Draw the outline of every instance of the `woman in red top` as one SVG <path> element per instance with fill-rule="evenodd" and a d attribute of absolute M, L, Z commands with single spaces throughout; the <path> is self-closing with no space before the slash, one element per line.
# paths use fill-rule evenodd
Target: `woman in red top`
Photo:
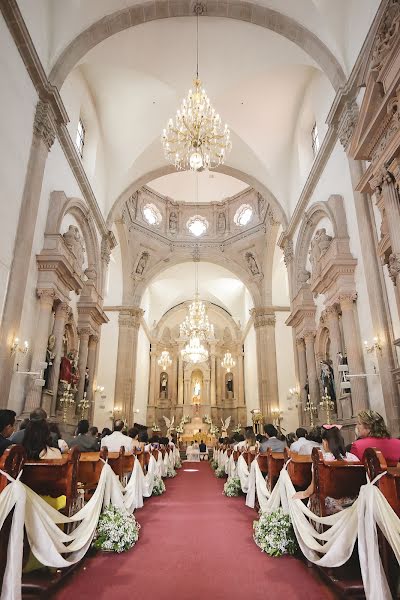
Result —
<path fill-rule="evenodd" d="M 358 414 L 357 421 L 356 434 L 359 438 L 351 445 L 351 452 L 357 456 L 362 461 L 363 455 L 367 448 L 375 448 L 381 451 L 387 462 L 392 465 L 396 465 L 400 460 L 400 440 L 391 437 L 383 418 L 379 413 L 371 410 L 362 411 Z"/>

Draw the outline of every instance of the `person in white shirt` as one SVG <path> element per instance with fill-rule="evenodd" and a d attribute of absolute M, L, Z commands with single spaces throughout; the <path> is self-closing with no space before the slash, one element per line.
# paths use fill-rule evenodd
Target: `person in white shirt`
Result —
<path fill-rule="evenodd" d="M 294 452 L 298 453 L 300 450 L 302 445 L 306 443 L 307 441 L 306 437 L 307 435 L 307 430 L 301 427 L 296 430 L 296 434 L 297 440 L 291 444 L 290 449 L 293 453 Z"/>
<path fill-rule="evenodd" d="M 122 433 L 124 426 L 124 422 L 121 420 L 116 420 L 114 424 L 114 430 L 112 434 L 104 437 L 101 441 L 101 447 L 107 447 L 109 452 L 119 452 L 121 447 L 124 446 L 126 454 L 133 452 L 134 444 L 134 440 L 130 437 Z"/>
<path fill-rule="evenodd" d="M 298 453 L 300 455 L 311 455 L 313 448 L 316 447 L 322 449 L 322 431 L 321 427 L 317 426 L 310 430 L 307 435 L 307 439 L 305 443 L 301 445 L 301 447 Z"/>

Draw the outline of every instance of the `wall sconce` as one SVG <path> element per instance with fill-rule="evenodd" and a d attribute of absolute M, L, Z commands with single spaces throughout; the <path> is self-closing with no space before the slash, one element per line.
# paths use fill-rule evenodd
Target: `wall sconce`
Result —
<path fill-rule="evenodd" d="M 373 343 L 371 345 L 366 339 L 364 342 L 364 346 L 367 352 L 367 353 L 371 353 L 375 351 L 380 352 L 378 353 L 382 354 L 382 346 L 380 343 L 379 339 L 376 335 L 373 339 Z"/>
<path fill-rule="evenodd" d="M 102 393 L 104 390 L 105 389 L 104 386 L 98 385 L 95 390 L 97 392 Z"/>
<path fill-rule="evenodd" d="M 280 429 L 280 425 L 282 420 L 283 420 L 283 411 L 278 408 L 273 408 L 271 411 L 273 418 L 273 424 Z"/>
<path fill-rule="evenodd" d="M 12 356 L 18 352 L 20 352 L 23 354 L 27 354 L 27 353 L 29 349 L 29 342 L 25 340 L 22 347 L 21 345 L 20 347 L 20 341 L 18 337 L 15 337 L 11 345 L 10 351 Z"/>

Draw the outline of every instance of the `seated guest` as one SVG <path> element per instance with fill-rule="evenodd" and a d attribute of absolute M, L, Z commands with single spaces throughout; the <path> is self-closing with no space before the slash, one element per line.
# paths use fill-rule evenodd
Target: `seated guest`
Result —
<path fill-rule="evenodd" d="M 124 427 L 124 422 L 121 420 L 116 420 L 114 424 L 114 431 L 112 434 L 104 436 L 101 442 L 101 446 L 107 447 L 109 452 L 119 452 L 121 447 L 124 446 L 125 452 L 132 453 L 133 451 L 133 441 L 130 437 L 123 434 L 122 431 Z"/>
<path fill-rule="evenodd" d="M 138 434 L 138 448 L 141 449 L 146 450 L 146 448 L 149 444 L 149 438 L 147 429 L 142 429 Z M 161 442 L 166 448 L 168 446 L 169 442 L 168 438 L 163 438 L 162 437 Z"/>
<path fill-rule="evenodd" d="M 256 442 L 256 438 L 252 427 L 247 427 L 245 430 L 245 439 L 243 445 L 240 442 L 238 445 L 238 449 L 254 450 L 255 448 Z"/>
<path fill-rule="evenodd" d="M 58 424 L 54 422 L 50 423 L 49 424 L 49 429 L 52 436 L 56 436 L 58 445 L 58 447 L 62 453 L 64 453 L 68 452 L 69 448 L 68 444 L 67 443 L 63 438 L 62 440 L 61 432 L 60 432 Z"/>
<path fill-rule="evenodd" d="M 307 435 L 307 439 L 305 443 L 301 447 L 298 453 L 300 455 L 311 455 L 313 447 L 316 447 L 322 449 L 322 434 L 321 427 L 317 426 L 310 430 L 310 431 Z"/>
<path fill-rule="evenodd" d="M 61 452 L 59 449 L 52 446 L 53 441 L 49 427 L 49 425 L 45 419 L 41 418 L 37 415 L 32 417 L 31 413 L 31 417 L 26 427 L 22 444 L 26 451 L 27 457 L 34 460 L 43 459 L 58 459 L 62 458 Z"/>
<path fill-rule="evenodd" d="M 207 460 L 208 456 L 208 450 L 206 445 L 202 439 L 199 445 L 200 456 L 200 460 Z"/>
<path fill-rule="evenodd" d="M 142 449 L 141 448 L 139 441 L 139 432 L 138 428 L 134 427 L 132 428 L 130 428 L 128 432 L 128 436 L 133 440 L 133 447 L 138 449 Z"/>
<path fill-rule="evenodd" d="M 372 447 L 381 451 L 384 457 L 389 464 L 394 465 L 400 461 L 400 439 L 392 438 L 387 428 L 383 418 L 379 413 L 371 410 L 366 410 L 359 413 L 357 417 L 356 435 L 359 439 L 354 442 L 351 447 L 351 452 L 355 454 L 362 461 L 365 450 Z"/>
<path fill-rule="evenodd" d="M 89 428 L 89 434 L 93 437 L 97 439 L 99 438 L 99 432 L 97 427 L 93 426 Z"/>
<path fill-rule="evenodd" d="M 336 426 L 322 426 L 322 435 L 323 457 L 324 461 L 333 461 L 337 460 L 358 461 L 358 457 L 353 454 L 346 452 L 344 440 L 339 428 Z M 342 510 L 343 506 L 351 504 L 355 499 L 344 498 L 339 500 L 327 497 L 326 504 L 330 514 Z M 293 499 L 308 499 L 314 492 L 314 472 L 312 469 L 312 480 L 310 486 L 304 491 L 297 492 L 293 497 Z"/>
<path fill-rule="evenodd" d="M 29 419 L 27 419 L 27 422 L 23 428 L 20 427 L 18 431 L 13 433 L 11 437 L 11 442 L 14 444 L 22 444 L 24 437 L 27 425 L 31 421 L 37 422 L 43 420 L 47 421 L 47 414 L 45 410 L 39 407 L 31 411 Z M 58 448 L 58 439 L 56 434 L 51 433 L 51 447 Z"/>
<path fill-rule="evenodd" d="M 7 409 L 1 409 L 0 412 L 0 456 L 2 455 L 5 449 L 13 443 L 12 441 L 8 439 L 13 433 L 15 426 L 15 422 L 16 414 L 14 411 Z"/>
<path fill-rule="evenodd" d="M 100 439 L 104 439 L 103 438 L 112 434 L 112 432 L 109 428 L 105 427 L 102 431 L 100 437 Z"/>
<path fill-rule="evenodd" d="M 288 447 L 290 448 L 291 445 L 295 442 L 297 438 L 296 439 L 296 435 L 294 432 L 290 432 L 290 433 L 286 435 L 286 442 Z"/>
<path fill-rule="evenodd" d="M 265 453 L 269 447 L 274 452 L 282 452 L 286 446 L 286 442 L 282 441 L 277 438 L 278 431 L 273 424 L 267 424 L 264 426 L 264 430 L 267 439 L 260 444 L 260 452 Z"/>
<path fill-rule="evenodd" d="M 307 430 L 301 427 L 299 427 L 296 431 L 296 441 L 291 444 L 290 449 L 293 452 L 299 452 L 302 445 L 302 444 L 306 443 Z"/>
<path fill-rule="evenodd" d="M 67 439 L 67 443 L 68 443 L 70 447 L 78 447 L 81 452 L 91 452 L 99 450 L 99 444 L 98 440 L 89 434 L 89 423 L 87 419 L 83 419 L 78 422 L 76 432 L 76 436 L 70 439 Z"/>

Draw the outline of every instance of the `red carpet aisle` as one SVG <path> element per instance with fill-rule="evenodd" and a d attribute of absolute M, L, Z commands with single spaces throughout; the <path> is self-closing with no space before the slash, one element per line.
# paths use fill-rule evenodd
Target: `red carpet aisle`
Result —
<path fill-rule="evenodd" d="M 149 499 L 143 508 L 135 513 L 142 528 L 137 546 L 125 555 L 100 555 L 86 561 L 86 570 L 81 569 L 55 597 L 59 600 L 94 598 L 98 600 L 128 600 L 144 598 L 151 600 L 262 600 L 275 597 L 287 600 L 333 600 L 333 595 L 311 573 L 303 563 L 290 557 L 277 559 L 268 557 L 257 548 L 252 539 L 252 522 L 257 514 L 245 506 L 243 498 L 227 498 L 222 494 L 223 480 L 217 480 L 207 463 L 184 463 L 176 479 L 166 480 L 167 493 L 162 496 Z"/>

